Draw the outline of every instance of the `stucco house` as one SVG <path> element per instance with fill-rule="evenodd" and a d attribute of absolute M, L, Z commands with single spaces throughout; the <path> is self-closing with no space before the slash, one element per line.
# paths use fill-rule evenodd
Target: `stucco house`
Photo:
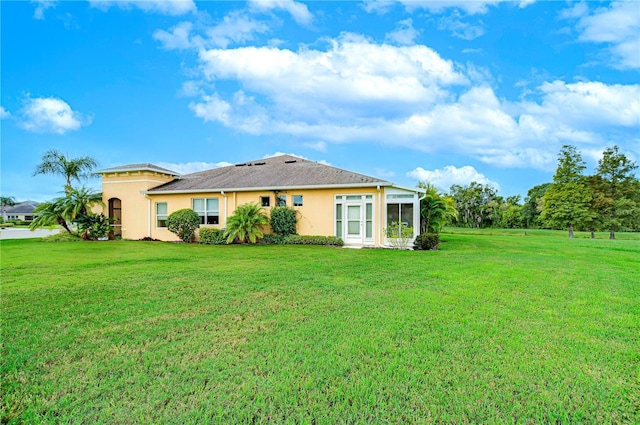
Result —
<path fill-rule="evenodd" d="M 403 188 L 387 181 L 289 155 L 282 155 L 184 175 L 150 164 L 134 164 L 100 170 L 105 214 L 114 219 L 115 233 L 127 239 L 153 238 L 167 241 L 176 240 L 176 235 L 166 229 L 166 217 L 174 211 L 185 208 L 192 208 L 199 214 L 202 227 L 225 228 L 226 220 L 238 206 L 247 203 L 257 203 L 268 213 L 273 206 L 289 206 L 298 211 L 298 233 L 302 235 L 339 236 L 350 246 L 385 246 L 384 228 L 390 223 L 400 221 L 414 228 L 414 238 L 419 232 L 419 200 L 423 193 L 422 189 Z"/>

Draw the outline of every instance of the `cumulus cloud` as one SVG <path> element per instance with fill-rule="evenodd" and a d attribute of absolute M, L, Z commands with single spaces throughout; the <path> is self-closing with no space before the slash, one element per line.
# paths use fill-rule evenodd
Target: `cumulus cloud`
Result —
<path fill-rule="evenodd" d="M 472 182 L 476 182 L 485 185 L 490 185 L 499 191 L 499 186 L 497 182 L 491 180 L 471 166 L 467 165 L 459 168 L 452 165 L 448 165 L 440 169 L 430 170 L 426 170 L 419 166 L 413 170 L 406 173 L 407 177 L 415 179 L 422 182 L 427 182 L 444 191 L 448 191 L 451 186 L 455 184 L 463 186 L 468 185 Z"/>
<path fill-rule="evenodd" d="M 91 118 L 71 109 L 70 105 L 58 98 L 51 97 L 45 98 L 27 98 L 24 102 L 24 106 L 21 112 L 22 115 L 20 124 L 22 128 L 28 131 L 40 133 L 52 133 L 63 134 L 69 131 L 78 130 L 81 126 L 91 124 Z"/>
<path fill-rule="evenodd" d="M 329 143 L 367 142 L 406 147 L 427 153 L 446 152 L 469 155 L 488 164 L 505 167 L 532 167 L 547 170 L 554 166 L 557 150 L 564 143 L 590 147 L 613 143 L 624 145 L 640 126 L 640 85 L 616 85 L 586 81 L 571 83 L 563 81 L 546 81 L 536 87 L 526 87 L 527 97 L 516 102 L 499 98 L 491 86 L 494 82 L 488 70 L 469 65 L 454 64 L 425 45 L 399 46 L 374 42 L 360 35 L 345 33 L 334 39 L 323 39 L 325 48 L 302 46 L 295 51 L 275 46 L 198 49 L 200 80 L 193 75 L 182 90 L 195 98 L 189 106 L 198 118 L 253 135 L 285 135 L 298 139 L 301 146 L 323 151 Z"/>
<path fill-rule="evenodd" d="M 165 162 L 161 162 L 155 163 L 159 166 L 165 168 L 183 175 L 185 174 L 189 174 L 212 169 L 227 166 L 234 164 L 224 161 L 220 162 L 213 163 L 203 162 L 173 163 Z"/>
<path fill-rule="evenodd" d="M 159 41 L 166 50 L 179 50 L 190 49 L 198 46 L 198 42 L 191 39 L 191 32 L 193 25 L 191 22 L 182 22 L 170 28 L 169 31 L 161 30 L 156 30 L 153 34 L 153 38 Z"/>
<path fill-rule="evenodd" d="M 193 0 L 88 0 L 92 6 L 102 10 L 106 10 L 113 6 L 117 6 L 123 9 L 137 8 L 145 12 L 162 14 L 165 15 L 176 16 L 194 12 L 197 10 L 196 6 Z"/>
<path fill-rule="evenodd" d="M 438 25 L 438 29 L 449 31 L 455 37 L 466 40 L 473 40 L 483 35 L 485 31 L 481 23 L 476 25 L 465 22 L 460 18 L 459 14 L 454 13 L 450 16 L 444 17 L 439 20 Z"/>
<path fill-rule="evenodd" d="M 640 12 L 637 1 L 621 1 L 612 3 L 605 7 L 596 8 L 591 14 L 586 3 L 579 3 L 561 12 L 560 17 L 567 19 L 577 19 L 576 28 L 579 33 L 578 41 L 585 42 L 604 44 L 609 56 L 606 62 L 617 68 L 624 69 L 640 69 Z"/>
<path fill-rule="evenodd" d="M 7 110 L 4 107 L 0 106 L 0 119 L 5 119 L 11 117 L 11 113 Z"/>
<path fill-rule="evenodd" d="M 414 44 L 416 38 L 419 36 L 420 32 L 413 27 L 412 20 L 411 18 L 405 20 L 399 21 L 397 26 L 395 30 L 386 34 L 386 40 L 400 45 L 409 45 Z"/>
<path fill-rule="evenodd" d="M 250 0 L 250 7 L 252 10 L 264 12 L 274 10 L 283 10 L 289 13 L 294 20 L 299 24 L 304 25 L 309 25 L 313 20 L 313 15 L 305 4 L 290 0 Z"/>

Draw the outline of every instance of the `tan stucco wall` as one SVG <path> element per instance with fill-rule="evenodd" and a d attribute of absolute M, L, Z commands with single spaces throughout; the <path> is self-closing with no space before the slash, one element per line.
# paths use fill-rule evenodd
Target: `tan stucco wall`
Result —
<path fill-rule="evenodd" d="M 137 174 L 109 174 L 103 176 L 103 200 L 105 204 L 105 213 L 108 213 L 108 199 L 119 198 L 122 202 L 122 237 L 128 239 L 139 239 L 147 236 L 166 241 L 175 241 L 179 238 L 165 228 L 157 228 L 156 223 L 156 203 L 167 202 L 167 214 L 185 208 L 192 208 L 192 198 L 219 198 L 219 225 L 204 225 L 203 227 L 225 228 L 226 218 L 232 215 L 237 206 L 247 203 L 260 203 L 260 196 L 270 196 L 270 207 L 263 208 L 268 215 L 271 208 L 276 204 L 275 193 L 271 191 L 210 192 L 176 194 L 148 194 L 146 198 L 143 192 L 171 180 L 171 176 L 148 172 L 137 172 Z M 298 233 L 304 235 L 316 235 L 331 236 L 335 234 L 335 220 L 334 215 L 335 195 L 372 195 L 374 204 L 373 219 L 373 245 L 379 246 L 384 244 L 383 229 L 385 225 L 386 214 L 384 201 L 386 192 L 395 190 L 381 187 L 379 191 L 374 187 L 365 187 L 321 189 L 291 189 L 277 193 L 286 197 L 286 205 L 292 208 L 294 195 L 303 195 L 303 206 L 293 208 L 298 211 Z M 264 231 L 269 234 L 270 228 L 266 224 Z"/>
<path fill-rule="evenodd" d="M 129 173 L 117 173 L 103 174 L 102 181 L 102 198 L 105 205 L 103 212 L 108 216 L 108 207 L 109 199 L 114 198 L 120 198 L 122 205 L 122 218 L 121 227 L 122 237 L 128 239 L 139 239 L 147 236 L 148 201 L 141 192 L 172 180 L 173 176 L 147 171 L 138 171 Z"/>

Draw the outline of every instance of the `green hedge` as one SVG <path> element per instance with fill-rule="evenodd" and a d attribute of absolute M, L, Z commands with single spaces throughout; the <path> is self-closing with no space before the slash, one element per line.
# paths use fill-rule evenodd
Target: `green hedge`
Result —
<path fill-rule="evenodd" d="M 339 246 L 345 245 L 342 239 L 334 236 L 314 236 L 300 235 L 294 234 L 296 235 L 290 235 L 284 238 L 284 243 L 287 244 L 314 245 Z"/>
<path fill-rule="evenodd" d="M 13 227 L 16 225 L 12 222 L 7 222 L 0 225 L 3 228 Z"/>
<path fill-rule="evenodd" d="M 297 212 L 295 209 L 286 207 L 273 207 L 270 212 L 270 225 L 273 232 L 281 236 L 286 236 L 296 234 L 297 216 Z"/>
<path fill-rule="evenodd" d="M 215 228 L 199 228 L 199 239 L 200 243 L 205 244 L 219 245 L 226 244 L 226 239 L 222 230 Z"/>
<path fill-rule="evenodd" d="M 437 250 L 439 245 L 440 241 L 439 235 L 435 233 L 422 233 L 415 238 L 414 245 L 414 250 Z"/>

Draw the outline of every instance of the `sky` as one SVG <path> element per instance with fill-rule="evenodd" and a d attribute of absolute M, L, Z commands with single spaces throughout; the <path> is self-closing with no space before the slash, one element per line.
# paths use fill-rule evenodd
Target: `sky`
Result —
<path fill-rule="evenodd" d="M 32 175 L 46 150 L 56 149 L 71 157 L 91 156 L 104 168 L 133 163 L 151 163 L 185 173 L 287 153 L 383 179 L 408 188 L 424 180 L 447 192 L 452 184 L 466 185 L 473 181 L 494 186 L 502 196 L 525 195 L 532 186 L 552 181 L 562 145 L 575 145 L 587 163 L 587 173 L 593 173 L 604 148 L 616 145 L 630 158 L 640 163 L 640 2 L 496 1 L 323 1 L 303 2 L 280 0 L 237 2 L 209 1 L 4 1 L 0 2 L 1 35 L 0 78 L 1 195 L 44 202 L 61 195 L 63 177 Z M 100 189 L 100 179 L 83 180 L 88 187 Z"/>

